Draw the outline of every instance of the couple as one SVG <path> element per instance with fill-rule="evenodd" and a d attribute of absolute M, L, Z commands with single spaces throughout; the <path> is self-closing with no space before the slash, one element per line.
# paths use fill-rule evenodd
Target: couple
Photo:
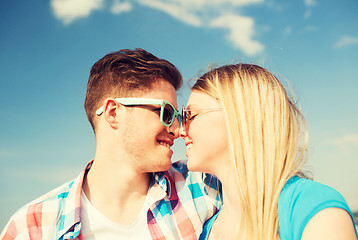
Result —
<path fill-rule="evenodd" d="M 305 178 L 301 170 L 306 143 L 304 120 L 278 80 L 266 70 L 255 65 L 246 64 L 228 65 L 210 71 L 199 78 L 194 85 L 187 106 L 180 115 L 177 110 L 176 90 L 182 86 L 182 76 L 174 65 L 141 49 L 119 51 L 108 54 L 93 65 L 88 82 L 85 103 L 85 109 L 96 136 L 96 154 L 78 177 L 21 208 L 10 220 L 1 235 L 1 239 L 211 239 L 357 239 L 352 213 L 341 195 L 331 188 Z M 171 162 L 173 140 L 182 136 L 187 147 L 188 166 L 185 162 Z M 203 178 L 194 172 L 206 172 Z"/>

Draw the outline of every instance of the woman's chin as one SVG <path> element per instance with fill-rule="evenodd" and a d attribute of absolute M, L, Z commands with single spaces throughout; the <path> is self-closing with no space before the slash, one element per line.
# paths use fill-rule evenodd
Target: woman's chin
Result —
<path fill-rule="evenodd" d="M 196 167 L 196 164 L 195 164 L 193 159 L 189 157 L 188 158 L 187 166 L 189 171 L 195 171 Z"/>
<path fill-rule="evenodd" d="M 190 158 L 189 156 L 188 160 L 187 165 L 189 171 L 196 172 L 202 172 L 203 170 L 202 166 L 196 162 L 194 158 Z"/>

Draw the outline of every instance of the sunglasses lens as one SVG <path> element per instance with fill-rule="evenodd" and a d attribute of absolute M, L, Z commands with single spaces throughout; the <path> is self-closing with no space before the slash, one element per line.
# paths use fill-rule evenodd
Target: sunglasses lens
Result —
<path fill-rule="evenodd" d="M 164 107 L 163 112 L 163 119 L 162 119 L 165 124 L 171 124 L 173 120 L 174 110 L 170 105 L 166 104 Z"/>

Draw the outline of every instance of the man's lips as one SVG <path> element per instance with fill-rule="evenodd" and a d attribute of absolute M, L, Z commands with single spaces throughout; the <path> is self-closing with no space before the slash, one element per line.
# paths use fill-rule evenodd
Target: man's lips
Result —
<path fill-rule="evenodd" d="M 173 141 L 169 139 L 158 139 L 157 141 L 159 144 L 170 148 L 173 144 Z"/>

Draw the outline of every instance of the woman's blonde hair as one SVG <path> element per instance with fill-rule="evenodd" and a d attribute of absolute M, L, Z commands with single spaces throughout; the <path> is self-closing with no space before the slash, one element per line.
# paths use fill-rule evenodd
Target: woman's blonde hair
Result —
<path fill-rule="evenodd" d="M 287 180 L 294 175 L 301 175 L 300 170 L 304 163 L 304 153 L 306 149 L 307 133 L 304 118 L 294 104 L 277 78 L 264 68 L 250 64 L 238 64 L 234 65 L 228 65 L 211 70 L 199 78 L 191 89 L 206 93 L 217 99 L 223 107 L 227 129 L 230 154 L 238 183 L 238 191 L 241 202 L 239 206 L 242 214 L 238 229 L 238 239 L 255 239 L 259 240 L 268 239 L 279 239 L 278 228 L 278 201 L 280 193 Z"/>

